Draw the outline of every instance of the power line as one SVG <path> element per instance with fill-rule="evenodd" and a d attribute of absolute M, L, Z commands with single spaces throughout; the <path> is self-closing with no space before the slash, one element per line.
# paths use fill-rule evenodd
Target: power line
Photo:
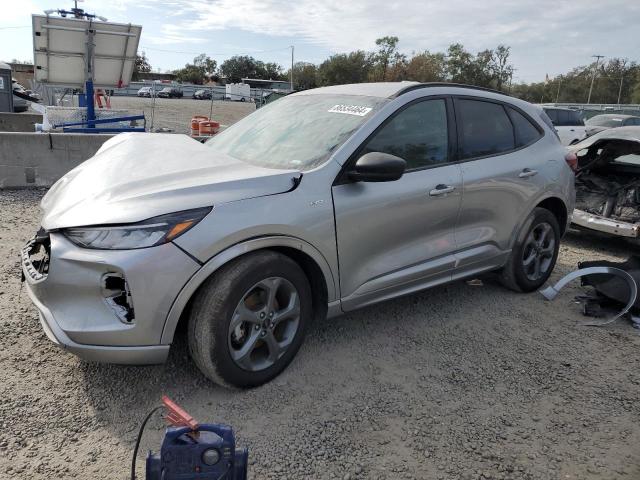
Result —
<path fill-rule="evenodd" d="M 0 27 L 0 30 L 13 29 L 31 28 L 33 26 L 29 25 L 25 25 L 27 26 L 12 26 Z"/>
<path fill-rule="evenodd" d="M 202 51 L 197 52 L 195 51 L 188 51 L 172 50 L 156 48 L 154 47 L 142 46 L 141 50 L 147 51 L 145 50 L 157 51 L 167 53 L 193 54 L 198 55 L 202 53 L 205 53 L 209 56 L 224 56 L 243 55 L 263 53 L 267 53 L 285 50 L 288 50 L 292 47 L 288 46 L 275 49 L 244 52 L 238 53 L 207 53 Z"/>

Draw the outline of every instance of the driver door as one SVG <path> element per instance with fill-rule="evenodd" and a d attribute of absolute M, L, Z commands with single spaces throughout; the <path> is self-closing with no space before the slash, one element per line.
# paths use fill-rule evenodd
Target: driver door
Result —
<path fill-rule="evenodd" d="M 332 191 L 335 214 L 342 308 L 346 311 L 387 298 L 414 291 L 449 280 L 455 264 L 455 226 L 460 208 L 462 184 L 460 166 L 452 162 L 455 142 L 452 106 L 450 99 L 430 97 L 406 104 L 392 116 L 367 140 L 356 154 L 353 161 L 366 153 L 374 151 L 395 155 L 407 161 L 407 169 L 399 180 L 384 182 L 337 182 Z"/>

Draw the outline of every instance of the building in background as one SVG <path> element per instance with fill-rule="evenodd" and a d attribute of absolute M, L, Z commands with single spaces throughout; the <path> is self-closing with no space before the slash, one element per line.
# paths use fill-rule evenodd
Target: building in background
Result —
<path fill-rule="evenodd" d="M 33 64 L 25 63 L 9 63 L 12 70 L 12 75 L 18 83 L 29 89 L 33 87 L 34 72 L 34 68 Z"/>
<path fill-rule="evenodd" d="M 251 88 L 258 89 L 291 92 L 291 85 L 289 81 L 275 80 L 252 79 L 250 78 L 242 78 L 242 83 L 248 84 Z"/>

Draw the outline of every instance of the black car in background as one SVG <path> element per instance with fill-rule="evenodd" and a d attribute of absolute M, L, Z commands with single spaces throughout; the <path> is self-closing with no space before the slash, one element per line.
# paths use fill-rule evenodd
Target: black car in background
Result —
<path fill-rule="evenodd" d="M 157 95 L 158 97 L 163 98 L 181 98 L 183 97 L 183 93 L 181 89 L 174 87 L 164 87 Z"/>
<path fill-rule="evenodd" d="M 212 91 L 209 89 L 199 89 L 194 92 L 192 98 L 197 99 L 209 100 L 212 99 Z"/>

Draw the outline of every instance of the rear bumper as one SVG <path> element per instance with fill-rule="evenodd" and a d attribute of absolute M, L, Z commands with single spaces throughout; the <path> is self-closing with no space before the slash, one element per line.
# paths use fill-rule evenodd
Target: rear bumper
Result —
<path fill-rule="evenodd" d="M 614 219 L 588 213 L 581 210 L 575 209 L 573 213 L 572 222 L 576 225 L 585 228 L 617 236 L 632 238 L 638 238 L 640 231 L 640 223 L 631 223 L 619 221 Z"/>
<path fill-rule="evenodd" d="M 140 365 L 165 363 L 170 349 L 170 345 L 136 346 L 128 346 L 124 347 L 114 346 L 88 345 L 76 343 L 69 338 L 59 326 L 48 308 L 38 300 L 29 282 L 24 282 L 29 297 L 38 310 L 41 324 L 46 335 L 54 344 L 87 361 L 121 364 L 129 364 Z"/>

